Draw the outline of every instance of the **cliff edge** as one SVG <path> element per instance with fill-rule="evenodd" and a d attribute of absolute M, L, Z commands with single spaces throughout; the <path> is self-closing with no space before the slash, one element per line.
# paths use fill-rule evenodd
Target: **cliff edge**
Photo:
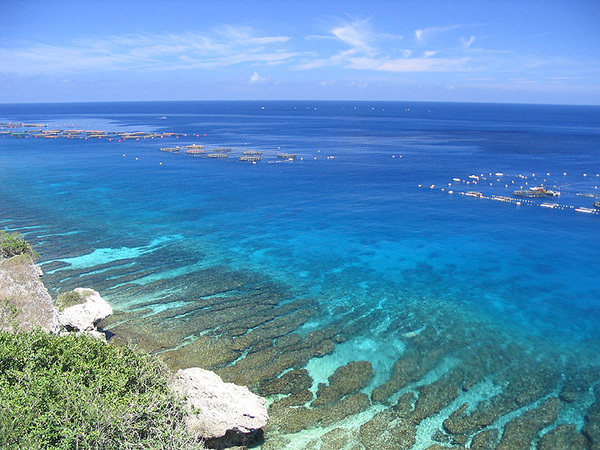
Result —
<path fill-rule="evenodd" d="M 0 331 L 14 331 L 18 330 L 29 331 L 38 328 L 54 333 L 58 333 L 61 327 L 58 318 L 58 312 L 54 305 L 51 297 L 40 278 L 43 274 L 41 269 L 33 262 L 29 256 L 24 254 L 6 258 L 0 257 Z"/>
<path fill-rule="evenodd" d="M 26 332 L 41 329 L 54 334 L 85 333 L 104 339 L 104 335 L 96 330 L 96 324 L 113 312 L 109 304 L 95 290 L 80 288 L 59 295 L 54 303 L 41 278 L 42 272 L 27 253 L 6 258 L 0 257 L 0 331 L 12 332 L 20 330 Z M 220 449 L 249 444 L 262 441 L 262 428 L 267 424 L 268 416 L 265 399 L 250 392 L 247 388 L 223 382 L 215 373 L 196 368 L 177 372 L 171 383 L 172 391 L 184 397 L 187 405 L 187 415 L 184 419 L 189 432 L 209 448 Z"/>

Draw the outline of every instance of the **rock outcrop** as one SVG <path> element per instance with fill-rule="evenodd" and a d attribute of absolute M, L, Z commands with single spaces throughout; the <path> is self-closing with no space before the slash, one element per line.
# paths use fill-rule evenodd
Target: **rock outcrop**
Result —
<path fill-rule="evenodd" d="M 18 329 L 26 331 L 30 331 L 36 328 L 41 328 L 50 332 L 55 333 L 59 331 L 60 326 L 57 312 L 54 306 L 50 295 L 40 278 L 42 274 L 41 270 L 27 255 L 20 255 L 0 260 L 0 330 L 11 331 Z"/>
<path fill-rule="evenodd" d="M 84 288 L 77 288 L 72 292 L 79 298 L 79 303 L 68 306 L 58 313 L 58 319 L 61 325 L 69 331 L 75 331 L 88 332 L 96 330 L 96 324 L 113 313 L 113 309 L 107 301 L 102 298 L 98 292 L 92 289 Z"/>
<path fill-rule="evenodd" d="M 94 289 L 80 288 L 58 295 L 55 304 L 40 278 L 43 271 L 25 254 L 9 258 L 0 258 L 0 331 L 32 330 L 40 328 L 52 333 L 87 333 L 105 340 L 105 335 L 96 329 L 98 322 L 114 313 L 112 307 Z M 225 382 L 214 372 L 198 368 L 192 368 L 177 371 L 171 390 L 186 397 L 189 413 L 186 419 L 187 426 L 198 439 L 202 439 L 209 448 L 221 449 L 263 441 L 263 429 L 267 422 L 268 416 L 265 399 L 250 392 L 249 388 Z"/>
<path fill-rule="evenodd" d="M 269 418 L 265 404 L 265 399 L 250 392 L 247 387 L 223 382 L 221 378 L 213 372 L 195 367 L 178 371 L 172 384 L 174 391 L 186 397 L 189 413 L 186 422 L 190 431 L 205 441 L 207 447 L 221 449 L 237 445 L 246 445 L 261 441 L 263 435 L 262 428 L 266 425 Z"/>

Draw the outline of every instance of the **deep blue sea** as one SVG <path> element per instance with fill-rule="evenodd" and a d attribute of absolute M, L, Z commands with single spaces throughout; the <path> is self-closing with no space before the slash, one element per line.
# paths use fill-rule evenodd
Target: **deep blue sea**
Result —
<path fill-rule="evenodd" d="M 364 393 L 385 381 L 411 337 L 444 322 L 442 332 L 458 329 L 477 340 L 477 330 L 492 330 L 500 347 L 520 343 L 530 355 L 551 354 L 557 368 L 600 365 L 600 218 L 592 204 L 600 199 L 600 107 L 582 106 L 389 102 L 217 101 L 0 105 L 0 122 L 46 124 L 16 130 L 31 132 L 25 139 L 0 134 L 0 227 L 21 232 L 36 245 L 47 284 L 53 293 L 80 285 L 97 289 L 119 311 L 133 311 L 145 307 L 157 313 L 182 305 L 176 294 L 205 270 L 250 274 L 285 290 L 283 303 L 309 299 L 314 313 L 293 332 L 302 335 L 338 322 L 341 317 L 371 317 L 337 343 L 334 353 L 309 359 L 305 366 L 317 382 L 325 382 L 337 367 L 357 359 L 370 361 L 375 369 L 374 380 Z M 32 137 L 39 129 L 170 132 L 182 135 L 151 139 L 90 138 L 78 139 Z M 183 146 L 203 144 L 207 154 L 219 146 L 233 149 L 226 160 L 159 151 L 161 147 Z M 561 193 L 561 197 L 517 201 L 512 190 L 543 185 Z M 254 164 L 238 160 L 244 151 L 262 151 L 262 159 Z M 293 159 L 277 158 L 278 152 L 298 155 Z M 152 287 L 128 292 L 131 285 Z M 494 201 L 493 196 L 510 197 L 511 201 Z M 463 195 L 469 191 L 481 192 L 482 197 Z M 433 319 L 435 311 L 443 312 L 443 320 Z M 581 399 L 582 412 L 591 403 Z M 580 428 L 584 422 L 580 417 L 573 422 Z M 402 330 L 402 320 L 414 320 Z"/>

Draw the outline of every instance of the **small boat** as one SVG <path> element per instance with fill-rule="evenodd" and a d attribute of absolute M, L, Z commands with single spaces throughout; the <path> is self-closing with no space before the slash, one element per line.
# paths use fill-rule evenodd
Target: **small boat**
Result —
<path fill-rule="evenodd" d="M 595 201 L 597 202 L 594 202 L 593 206 L 596 208 L 600 208 L 600 201 Z"/>
<path fill-rule="evenodd" d="M 540 205 L 541 207 L 550 208 L 555 208 L 559 205 L 555 203 L 553 203 L 545 202 Z"/>
<path fill-rule="evenodd" d="M 482 198 L 483 197 L 483 193 L 482 192 L 474 191 L 469 191 L 464 194 L 464 195 L 472 197 Z"/>

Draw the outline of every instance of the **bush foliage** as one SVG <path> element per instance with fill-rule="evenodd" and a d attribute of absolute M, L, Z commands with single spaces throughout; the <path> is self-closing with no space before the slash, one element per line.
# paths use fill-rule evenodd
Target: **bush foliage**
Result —
<path fill-rule="evenodd" d="M 55 305 L 57 309 L 61 312 L 68 307 L 73 306 L 79 304 L 85 303 L 85 297 L 89 295 L 89 291 L 82 294 L 78 292 L 74 291 L 68 291 L 58 295 L 55 301 Z"/>
<path fill-rule="evenodd" d="M 10 233 L 2 230 L 0 230 L 0 257 L 10 257 L 18 255 L 27 255 L 35 260 L 38 255 L 33 249 L 32 245 L 29 243 L 17 232 Z"/>
<path fill-rule="evenodd" d="M 88 336 L 57 336 L 37 331 L 30 333 L 20 332 L 15 334 L 0 332 L 0 444 L 1 448 L 86 449 L 181 449 L 204 448 L 187 433 L 184 425 L 182 400 L 174 396 L 169 389 L 167 369 L 155 358 L 140 354 L 127 347 L 105 343 Z"/>

